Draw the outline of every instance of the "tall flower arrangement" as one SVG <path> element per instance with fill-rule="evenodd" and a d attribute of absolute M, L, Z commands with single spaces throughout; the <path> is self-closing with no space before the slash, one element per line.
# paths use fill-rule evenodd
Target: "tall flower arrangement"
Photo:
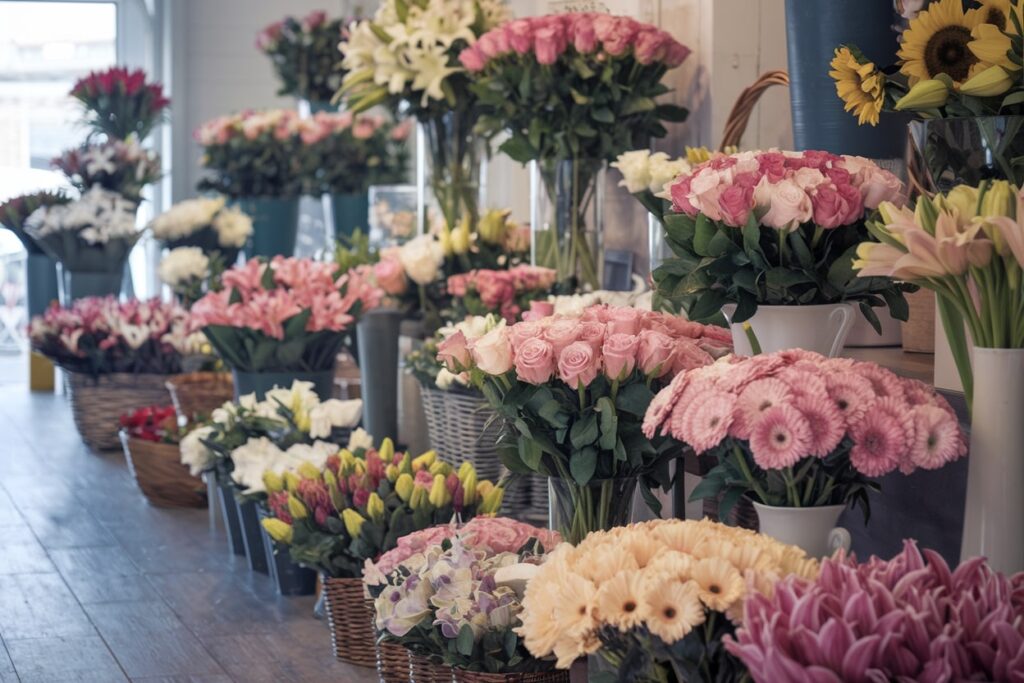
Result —
<path fill-rule="evenodd" d="M 966 454 L 966 444 L 953 409 L 932 388 L 920 382 L 901 378 L 876 364 L 828 357 L 796 349 L 744 358 L 731 356 L 709 366 L 682 372 L 651 403 L 642 425 L 646 436 L 670 435 L 690 447 L 699 455 L 715 457 L 717 463 L 694 492 L 694 498 L 722 496 L 719 509 L 724 517 L 743 494 L 762 504 L 794 508 L 860 504 L 867 518 L 869 507 L 868 491 L 877 487 L 873 479 L 898 470 L 906 475 L 917 469 L 936 469 Z"/>
<path fill-rule="evenodd" d="M 142 198 L 142 191 L 145 186 L 159 180 L 161 172 L 159 155 L 152 151 L 142 148 L 136 140 L 109 139 L 100 143 L 87 143 L 77 148 L 70 149 L 52 160 L 52 166 L 64 173 L 71 185 L 82 194 L 95 185 L 120 194 L 130 201 L 139 202 Z"/>
<path fill-rule="evenodd" d="M 37 209 L 70 203 L 71 199 L 61 192 L 53 192 L 41 191 L 17 196 L 0 203 L 0 226 L 6 228 L 15 234 L 21 242 L 27 252 L 31 254 L 39 254 L 44 253 L 34 237 L 28 233 L 26 224 L 27 220 Z"/>
<path fill-rule="evenodd" d="M 557 488 L 563 537 L 577 543 L 589 532 L 621 524 L 623 511 L 628 512 L 637 477 L 643 480 L 641 490 L 653 508 L 658 506 L 649 489 L 670 486 L 668 463 L 680 454 L 671 441 L 655 434 L 650 440 L 641 433 L 641 422 L 657 390 L 669 383 L 676 372 L 712 363 L 713 355 L 729 348 L 723 331 L 658 313 L 642 313 L 636 309 L 594 306 L 577 317 L 550 317 L 509 326 L 503 322 L 470 343 L 460 330 L 439 345 L 438 357 L 452 373 L 466 373 L 507 425 L 502 460 L 512 472 L 544 474 Z"/>
<path fill-rule="evenodd" d="M 604 165 L 624 151 L 648 145 L 651 138 L 665 136 L 664 121 L 682 121 L 687 111 L 674 105 L 655 101 L 669 89 L 660 82 L 667 71 L 682 64 L 690 50 L 660 29 L 626 18 L 582 12 L 512 20 L 490 31 L 458 56 L 463 66 L 476 76 L 473 91 L 486 109 L 479 128 L 487 136 L 507 132 L 510 136 L 499 149 L 519 162 L 537 161 L 546 195 L 556 210 L 553 215 L 533 218 L 545 222 L 544 242 L 536 245 L 536 263 L 556 268 L 564 285 L 600 288 L 597 225 L 588 224 L 587 215 L 598 200 L 596 179 Z"/>
<path fill-rule="evenodd" d="M 371 185 L 401 183 L 408 177 L 408 137 L 411 128 L 407 123 L 397 124 L 378 114 L 364 114 L 354 115 L 350 112 L 335 114 L 320 112 L 301 124 L 301 138 L 309 150 L 305 160 L 307 164 L 307 188 L 314 194 L 365 194 Z"/>
<path fill-rule="evenodd" d="M 884 201 L 904 204 L 903 186 L 895 176 L 866 159 L 816 151 L 796 152 L 743 152 L 713 158 L 678 178 L 669 189 L 673 205 L 665 220 L 668 243 L 675 255 L 652 274 L 660 295 L 685 307 L 691 318 L 698 320 L 714 318 L 725 303 L 736 304 L 733 324 L 749 320 L 761 305 L 805 305 L 855 301 L 876 330 L 881 326 L 872 308 L 887 305 L 894 318 L 906 320 L 907 310 L 901 287 L 886 279 L 857 279 L 851 267 L 858 244 L 867 237 L 866 217 Z"/>
<path fill-rule="evenodd" d="M 777 580 L 790 576 L 812 579 L 818 576 L 818 563 L 804 555 L 803 551 L 749 531 L 707 521 L 659 520 L 590 534 L 579 546 L 559 545 L 527 585 L 520 632 L 529 651 L 538 657 L 555 656 L 559 668 L 568 669 L 577 658 L 597 653 L 616 670 L 621 680 L 681 683 L 687 681 L 722 682 L 744 680 L 745 668 L 722 644 L 741 625 L 744 606 L 759 591 L 770 591 Z"/>
<path fill-rule="evenodd" d="M 453 229 L 464 216 L 474 225 L 479 217 L 479 169 L 484 153 L 473 130 L 480 116 L 479 97 L 471 90 L 471 76 L 458 60 L 459 52 L 475 43 L 480 35 L 505 20 L 508 15 L 505 5 L 498 0 L 384 0 L 372 19 L 356 23 L 340 47 L 344 56 L 343 67 L 348 70 L 341 91 L 354 111 L 363 111 L 383 102 L 393 110 L 405 110 L 422 124 L 431 156 L 431 186 L 448 227 Z"/>
<path fill-rule="evenodd" d="M 824 560 L 819 577 L 786 577 L 769 592 L 749 597 L 745 604 L 743 624 L 726 644 L 726 649 L 744 663 L 756 683 L 798 683 L 809 680 L 920 680 L 934 676 L 954 680 L 1024 681 L 1024 572 L 1009 577 L 995 572 L 981 557 L 968 560 L 952 571 L 937 553 L 919 550 L 914 541 L 906 541 L 902 552 L 886 562 L 876 557 L 859 566 L 851 557 Z"/>
<path fill-rule="evenodd" d="M 266 26 L 256 36 L 256 47 L 269 58 L 280 84 L 277 94 L 307 100 L 312 103 L 326 103 L 331 101 L 346 72 L 341 66 L 337 47 L 344 34 L 345 29 L 354 19 L 339 17 L 330 19 L 323 10 L 316 10 L 303 17 L 287 16 Z"/>
<path fill-rule="evenodd" d="M 130 70 L 124 67 L 111 67 L 105 71 L 91 72 L 85 77 L 77 81 L 70 92 L 71 97 L 79 101 L 83 108 L 86 124 L 92 128 L 93 132 L 105 134 L 109 139 L 126 140 L 133 136 L 140 141 L 146 138 L 155 126 L 160 123 L 170 102 L 164 95 L 161 83 L 148 81 L 145 72 L 140 69 Z"/>

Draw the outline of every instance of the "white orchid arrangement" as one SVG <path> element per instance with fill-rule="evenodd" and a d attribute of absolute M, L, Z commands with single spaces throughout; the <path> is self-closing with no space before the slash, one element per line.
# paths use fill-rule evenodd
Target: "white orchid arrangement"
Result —
<path fill-rule="evenodd" d="M 154 237 L 172 249 L 181 246 L 198 246 L 208 252 L 214 250 L 237 250 L 244 246 L 253 231 L 251 218 L 235 207 L 227 207 L 225 197 L 200 197 L 179 202 L 153 220 L 150 225 Z"/>
<path fill-rule="evenodd" d="M 464 48 L 474 44 L 479 36 L 509 18 L 508 10 L 500 0 L 384 0 L 372 19 L 356 24 L 340 47 L 344 57 L 342 64 L 347 73 L 341 90 L 348 93 L 352 110 L 361 111 L 382 103 L 388 103 L 394 108 L 404 101 L 418 116 L 439 106 L 453 109 L 459 99 L 473 98 L 468 89 L 469 81 L 457 57 Z"/>

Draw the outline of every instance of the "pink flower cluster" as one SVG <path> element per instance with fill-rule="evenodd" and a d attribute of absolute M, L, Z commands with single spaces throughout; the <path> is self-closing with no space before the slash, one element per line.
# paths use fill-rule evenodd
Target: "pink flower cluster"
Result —
<path fill-rule="evenodd" d="M 902 553 L 887 562 L 876 558 L 859 566 L 851 559 L 825 559 L 819 577 L 813 581 L 791 577 L 776 584 L 772 597 L 756 593 L 744 602 L 744 624 L 725 648 L 744 662 L 757 683 L 788 683 L 858 681 L 959 681 L 976 680 L 1024 683 L 1024 572 L 1008 578 L 992 570 L 981 557 L 968 560 L 952 572 L 942 558 L 928 549 L 922 555 L 913 541 L 906 541 Z"/>
<path fill-rule="evenodd" d="M 863 157 L 841 156 L 819 151 L 791 152 L 769 151 L 765 152 L 744 152 L 712 158 L 676 180 L 670 189 L 674 210 L 694 217 L 701 214 L 732 227 L 744 227 L 752 213 L 759 224 L 774 229 L 791 231 L 809 221 L 825 230 L 856 223 L 863 219 L 866 210 L 876 209 L 883 200 L 902 205 L 906 200 L 903 185 L 897 177 Z"/>
<path fill-rule="evenodd" d="M 354 115 L 350 112 L 335 113 L 319 112 L 310 118 L 304 119 L 294 110 L 269 110 L 261 111 L 247 110 L 240 113 L 218 117 L 204 123 L 195 131 L 195 138 L 202 146 L 224 145 L 234 140 L 253 142 L 266 139 L 272 139 L 280 142 L 297 141 L 307 145 L 314 145 L 335 134 L 349 133 L 358 140 L 366 140 L 375 135 L 388 122 L 384 117 L 373 114 Z M 401 141 L 407 138 L 411 129 L 411 123 L 406 122 L 393 128 L 389 134 L 391 139 Z"/>
<path fill-rule="evenodd" d="M 596 55 L 600 58 L 632 55 L 640 65 L 658 63 L 672 69 L 680 65 L 691 52 L 688 48 L 674 39 L 670 34 L 651 25 L 638 22 L 628 17 L 585 12 L 558 14 L 512 20 L 482 35 L 475 44 L 460 53 L 459 60 L 466 69 L 472 72 L 482 71 L 490 60 L 513 54 L 520 56 L 532 54 L 540 65 L 553 65 L 563 54 Z"/>
<path fill-rule="evenodd" d="M 362 312 L 380 304 L 380 292 L 353 271 L 339 276 L 337 264 L 277 256 L 269 262 L 255 259 L 224 272 L 222 291 L 208 293 L 193 306 L 191 313 L 195 327 L 216 325 L 257 330 L 274 339 L 284 339 L 284 322 L 306 310 L 312 311 L 306 326 L 306 332 L 343 331 L 355 320 L 351 312 L 358 303 Z M 272 287 L 264 287 L 264 279 L 268 268 L 271 272 Z"/>
<path fill-rule="evenodd" d="M 378 114 L 364 114 L 354 115 L 349 111 L 340 113 L 318 112 L 308 119 L 299 119 L 295 124 L 296 133 L 305 145 L 314 145 L 333 135 L 350 135 L 357 140 L 366 140 L 372 137 L 388 124 L 388 119 Z M 411 131 L 411 119 L 407 119 L 387 132 L 389 138 L 399 142 L 407 139 Z"/>
<path fill-rule="evenodd" d="M 902 378 L 876 364 L 839 358 L 832 359 L 807 351 L 797 349 L 749 357 L 729 356 L 710 366 L 682 373 L 653 399 L 644 421 L 644 433 L 650 438 L 660 431 L 690 445 L 699 455 L 733 440 L 749 451 L 757 465 L 766 471 L 790 467 L 807 457 L 824 458 L 840 449 L 849 449 L 850 464 L 866 477 L 878 477 L 898 469 L 906 474 L 917 468 L 935 469 L 966 454 L 966 444 L 954 411 L 931 387 L 919 381 Z"/>
<path fill-rule="evenodd" d="M 602 372 L 609 380 L 624 380 L 637 370 L 650 377 L 658 377 L 709 364 L 730 345 L 729 333 L 719 328 L 686 321 L 675 316 L 630 308 L 596 305 L 585 309 L 579 317 L 553 316 L 507 326 L 503 323 L 481 337 L 468 341 L 460 330 L 439 344 L 438 359 L 453 373 L 475 366 L 488 375 L 502 375 L 514 369 L 518 380 L 534 385 L 545 384 L 555 377 L 574 389 L 588 386 Z"/>
<path fill-rule="evenodd" d="M 374 566 L 383 575 L 388 575 L 409 558 L 441 544 L 445 539 L 460 538 L 466 547 L 487 549 L 493 554 L 518 551 L 533 539 L 537 540 L 545 552 L 550 552 L 563 540 L 557 531 L 540 528 L 508 518 L 476 517 L 461 527 L 449 525 L 431 527 L 399 538 L 395 548 L 383 554 Z"/>
<path fill-rule="evenodd" d="M 520 298 L 531 293 L 539 295 L 551 289 L 557 277 L 557 272 L 553 269 L 528 265 L 520 265 L 507 270 L 493 270 L 481 269 L 450 276 L 447 281 L 447 290 L 450 295 L 456 297 L 464 297 L 469 293 L 475 293 L 488 310 L 498 312 L 509 322 L 514 322 L 522 311 Z"/>

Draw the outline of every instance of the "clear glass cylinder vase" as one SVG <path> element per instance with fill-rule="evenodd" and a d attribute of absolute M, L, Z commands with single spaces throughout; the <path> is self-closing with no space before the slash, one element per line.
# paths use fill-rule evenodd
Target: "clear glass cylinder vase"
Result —
<path fill-rule="evenodd" d="M 603 285 L 603 228 L 606 161 L 597 159 L 542 159 L 531 163 L 531 256 L 534 265 L 556 269 L 560 293 L 601 289 Z"/>
<path fill-rule="evenodd" d="M 668 245 L 666 231 L 662 222 L 653 213 L 648 213 L 648 236 L 649 258 L 649 270 L 652 272 L 659 267 L 667 260 L 673 257 L 673 253 Z"/>
<path fill-rule="evenodd" d="M 609 479 L 594 479 L 582 485 L 571 479 L 552 477 L 548 479 L 549 487 L 549 526 L 561 533 L 564 540 L 575 545 L 584 539 L 589 533 L 626 525 L 631 521 L 634 497 L 638 481 L 637 477 L 628 477 Z"/>
<path fill-rule="evenodd" d="M 450 229 L 454 229 L 464 218 L 469 220 L 471 230 L 476 226 L 485 198 L 486 161 L 489 151 L 486 140 L 472 131 L 477 117 L 471 110 L 458 109 L 420 120 L 421 132 L 423 136 L 426 164 L 420 166 L 425 176 L 422 180 L 435 201 L 442 217 Z M 431 224 L 429 212 L 430 204 L 424 195 L 419 214 L 429 230 Z"/>

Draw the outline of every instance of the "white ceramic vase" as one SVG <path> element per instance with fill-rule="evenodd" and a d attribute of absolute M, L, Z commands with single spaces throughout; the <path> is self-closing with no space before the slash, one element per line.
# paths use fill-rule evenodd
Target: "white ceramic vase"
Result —
<path fill-rule="evenodd" d="M 839 354 L 856 319 L 856 310 L 852 305 L 842 303 L 804 306 L 759 306 L 754 316 L 748 320 L 764 354 L 794 348 L 806 349 L 832 358 Z M 738 355 L 752 355 L 752 347 L 742 324 L 731 324 L 736 304 L 726 304 L 722 311 L 730 325 L 735 350 Z"/>
<path fill-rule="evenodd" d="M 974 395 L 972 413 L 966 506 L 961 553 L 961 560 L 980 555 L 986 556 L 995 570 L 1009 574 L 1024 571 L 1024 464 L 1024 349 L 996 349 L 975 347 L 973 351 Z"/>
<path fill-rule="evenodd" d="M 811 557 L 822 558 L 830 556 L 838 549 L 849 551 L 852 537 L 846 529 L 836 526 L 839 515 L 845 509 L 844 505 L 796 508 L 771 506 L 756 502 L 752 503 L 759 517 L 759 532 L 782 542 L 800 547 Z"/>

